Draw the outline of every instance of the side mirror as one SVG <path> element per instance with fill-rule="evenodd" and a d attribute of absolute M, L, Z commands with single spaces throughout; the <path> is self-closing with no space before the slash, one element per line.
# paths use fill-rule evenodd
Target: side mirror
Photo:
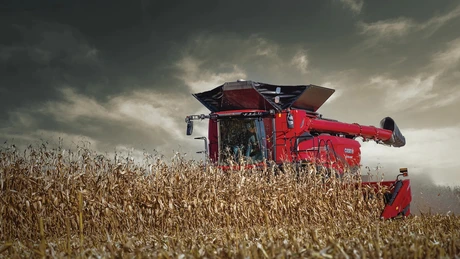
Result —
<path fill-rule="evenodd" d="M 193 131 L 193 122 L 194 121 L 190 120 L 188 122 L 187 120 L 187 125 L 186 134 L 188 135 L 192 135 Z"/>
<path fill-rule="evenodd" d="M 289 129 L 293 129 L 294 127 L 294 119 L 291 113 L 289 112 L 288 111 L 287 118 L 287 125 Z"/>

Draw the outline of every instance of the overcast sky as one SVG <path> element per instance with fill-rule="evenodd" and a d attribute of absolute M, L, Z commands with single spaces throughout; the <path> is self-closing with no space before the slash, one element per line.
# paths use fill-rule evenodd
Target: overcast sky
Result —
<path fill-rule="evenodd" d="M 408 167 L 413 174 L 430 173 L 438 184 L 460 184 L 460 114 L 460 3 L 456 1 L 437 0 L 391 1 L 340 0 L 296 1 L 148 1 L 29 1 L 1 1 L 0 9 L 0 141 L 22 145 L 40 142 L 42 138 L 56 143 L 60 136 L 68 143 L 90 142 L 92 148 L 102 152 L 135 150 L 136 155 L 156 150 L 170 157 L 174 151 L 187 152 L 191 157 L 203 144 L 192 138 L 206 133 L 206 122 L 196 123 L 194 136 L 185 136 L 185 115 L 209 112 L 190 93 L 203 91 L 240 78 L 274 84 L 316 84 L 336 89 L 335 95 L 318 111 L 326 117 L 376 126 L 385 115 L 394 118 L 407 140 L 407 146 L 398 149 L 363 142 L 363 165 L 380 165 L 386 168 Z"/>

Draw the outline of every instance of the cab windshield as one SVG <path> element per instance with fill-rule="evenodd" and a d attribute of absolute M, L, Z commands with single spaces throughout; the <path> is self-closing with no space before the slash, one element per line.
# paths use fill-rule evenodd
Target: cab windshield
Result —
<path fill-rule="evenodd" d="M 249 164 L 259 163 L 267 157 L 266 138 L 265 129 L 263 121 L 260 117 L 255 119 L 223 119 L 219 121 L 219 152 L 220 164 L 228 165 L 231 161 L 238 163 L 243 162 Z"/>

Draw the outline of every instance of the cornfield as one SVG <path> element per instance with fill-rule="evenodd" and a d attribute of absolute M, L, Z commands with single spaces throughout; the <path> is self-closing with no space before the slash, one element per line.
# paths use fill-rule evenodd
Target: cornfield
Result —
<path fill-rule="evenodd" d="M 287 167 L 283 173 L 276 173 L 273 167 L 254 170 L 224 172 L 198 162 L 187 160 L 179 155 L 167 160 L 159 157 L 151 159 L 147 165 L 137 165 L 128 160 L 121 162 L 96 153 L 86 148 L 80 148 L 76 151 L 30 147 L 20 152 L 15 149 L 3 149 L 0 154 L 0 257 L 7 258 L 75 257 L 90 258 L 114 257 L 121 258 L 300 258 L 460 258 L 460 217 L 453 214 L 421 214 L 402 219 L 386 220 L 378 219 L 384 203 L 380 198 L 365 199 L 363 193 L 371 192 L 358 184 L 357 189 L 353 177 L 338 180 L 307 170 L 298 172 Z"/>

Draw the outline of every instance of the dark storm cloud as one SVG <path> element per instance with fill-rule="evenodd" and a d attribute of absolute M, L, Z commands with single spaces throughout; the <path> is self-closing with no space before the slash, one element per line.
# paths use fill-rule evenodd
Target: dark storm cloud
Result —
<path fill-rule="evenodd" d="M 104 80 L 96 50 L 88 43 L 79 39 L 78 34 L 66 25 L 40 23 L 32 25 L 11 25 L 24 41 L 10 45 L 2 44 L 0 51 L 0 67 L 3 72 L 0 81 L 3 90 L 1 105 L 2 112 L 0 119 L 5 119 L 6 112 L 15 108 L 34 105 L 38 102 L 57 98 L 56 87 L 70 83 L 77 87 L 85 88 L 90 84 L 96 84 Z"/>
<path fill-rule="evenodd" d="M 75 3 L 67 5 L 52 1 L 39 6 L 33 1 L 25 1 L 2 7 L 2 32 L 6 32 L 1 43 L 0 61 L 8 77 L 2 76 L 1 86 L 13 85 L 8 90 L 11 102 L 15 103 L 21 98 L 14 95 L 25 94 L 28 100 L 45 100 L 47 96 L 54 98 L 55 88 L 66 83 L 81 91 L 102 99 L 106 96 L 128 89 L 145 87 L 153 82 L 165 82 L 164 73 L 169 73 L 163 65 L 168 56 L 166 51 L 169 46 L 168 39 L 154 35 L 158 30 L 153 26 L 142 24 L 142 9 L 140 3 L 129 3 L 119 4 L 115 2 Z"/>
<path fill-rule="evenodd" d="M 11 53 L 19 47 L 23 53 L 14 57 L 15 63 L 8 66 L 9 71 L 21 66 L 24 74 L 31 74 L 28 81 L 22 80 L 23 89 L 29 88 L 30 95 L 34 95 L 32 83 L 38 81 L 41 89 L 47 88 L 51 91 L 40 91 L 39 95 L 52 95 L 55 84 L 68 83 L 74 87 L 99 98 L 122 91 L 136 88 L 169 86 L 164 90 L 181 90 L 181 82 L 168 75 L 175 72 L 165 61 L 179 59 L 182 45 L 199 33 L 236 35 L 236 38 L 246 38 L 255 33 L 266 39 L 275 41 L 284 48 L 284 44 L 297 44 L 311 50 L 308 54 L 310 58 L 315 60 L 315 65 L 325 74 L 331 71 L 365 63 L 363 74 L 373 67 L 375 72 L 381 69 L 383 63 L 398 62 L 401 58 L 386 54 L 378 55 L 371 53 L 351 57 L 356 54 L 348 51 L 360 41 L 353 36 L 357 32 L 356 24 L 361 18 L 343 10 L 348 6 L 352 10 L 364 9 L 361 13 L 364 22 L 376 22 L 367 17 L 367 12 L 378 18 L 378 8 L 388 12 L 393 3 L 383 6 L 372 3 L 363 4 L 359 1 L 322 1 L 312 2 L 298 1 L 288 5 L 275 1 L 269 1 L 262 4 L 254 2 L 246 3 L 242 1 L 221 2 L 211 1 L 196 3 L 190 3 L 177 1 L 144 1 L 122 2 L 113 1 L 83 2 L 64 4 L 50 0 L 46 4 L 38 5 L 33 1 L 11 4 L 3 8 L 6 31 L 16 40 L 2 46 L 5 50 L 3 57 L 7 56 L 11 58 Z M 101 63 L 97 68 L 73 63 L 71 56 L 86 56 L 75 52 L 78 48 L 75 44 L 91 47 Z M 50 67 L 42 57 L 37 64 L 29 59 L 30 55 L 41 55 L 29 49 L 34 47 L 36 52 L 52 48 L 52 62 Z M 214 58 L 214 63 L 225 62 L 226 57 L 222 55 L 223 43 L 219 42 L 209 54 Z M 8 82 L 19 81 L 14 72 Z M 369 64 L 368 59 L 376 57 L 379 61 Z M 407 10 L 410 15 L 417 18 L 417 12 Z M 50 26 L 35 26 L 36 22 L 46 23 Z M 41 42 L 43 37 L 48 37 L 49 41 Z M 70 34 L 70 36 L 60 34 L 56 31 Z M 46 36 L 46 31 L 56 34 Z M 55 50 L 53 44 L 60 46 Z M 20 46 L 27 42 L 27 46 Z"/>
<path fill-rule="evenodd" d="M 61 89 L 69 88 L 73 91 L 92 98 L 104 107 L 113 97 L 122 96 L 143 88 L 151 89 L 160 88 L 167 92 L 177 90 L 181 85 L 180 81 L 170 77 L 168 69 L 168 53 L 164 50 L 170 47 L 166 39 L 162 40 L 154 37 L 154 26 L 142 23 L 141 17 L 142 9 L 140 5 L 124 5 L 101 3 L 78 3 L 67 5 L 51 2 L 38 5 L 26 1 L 21 4 L 13 3 L 1 7 L 3 36 L 0 42 L 0 65 L 3 72 L 0 78 L 1 110 L 0 118 L 3 138 L 30 141 L 32 137 L 38 137 L 40 132 L 64 133 L 70 136 L 87 136 L 100 144 L 101 149 L 110 148 L 117 145 L 133 145 L 140 148 L 146 143 L 151 143 L 150 147 L 163 146 L 171 135 L 171 130 L 163 129 L 160 124 L 155 128 L 139 125 L 133 126 L 129 118 L 110 119 L 110 110 L 98 115 L 97 107 L 85 114 L 77 114 L 69 119 L 62 118 L 73 114 L 69 110 L 78 111 L 79 107 L 67 96 L 63 95 Z M 82 99 L 81 96 L 70 96 L 70 98 Z M 155 116 L 172 116 L 160 113 Z M 85 106 L 88 102 L 78 103 Z"/>

